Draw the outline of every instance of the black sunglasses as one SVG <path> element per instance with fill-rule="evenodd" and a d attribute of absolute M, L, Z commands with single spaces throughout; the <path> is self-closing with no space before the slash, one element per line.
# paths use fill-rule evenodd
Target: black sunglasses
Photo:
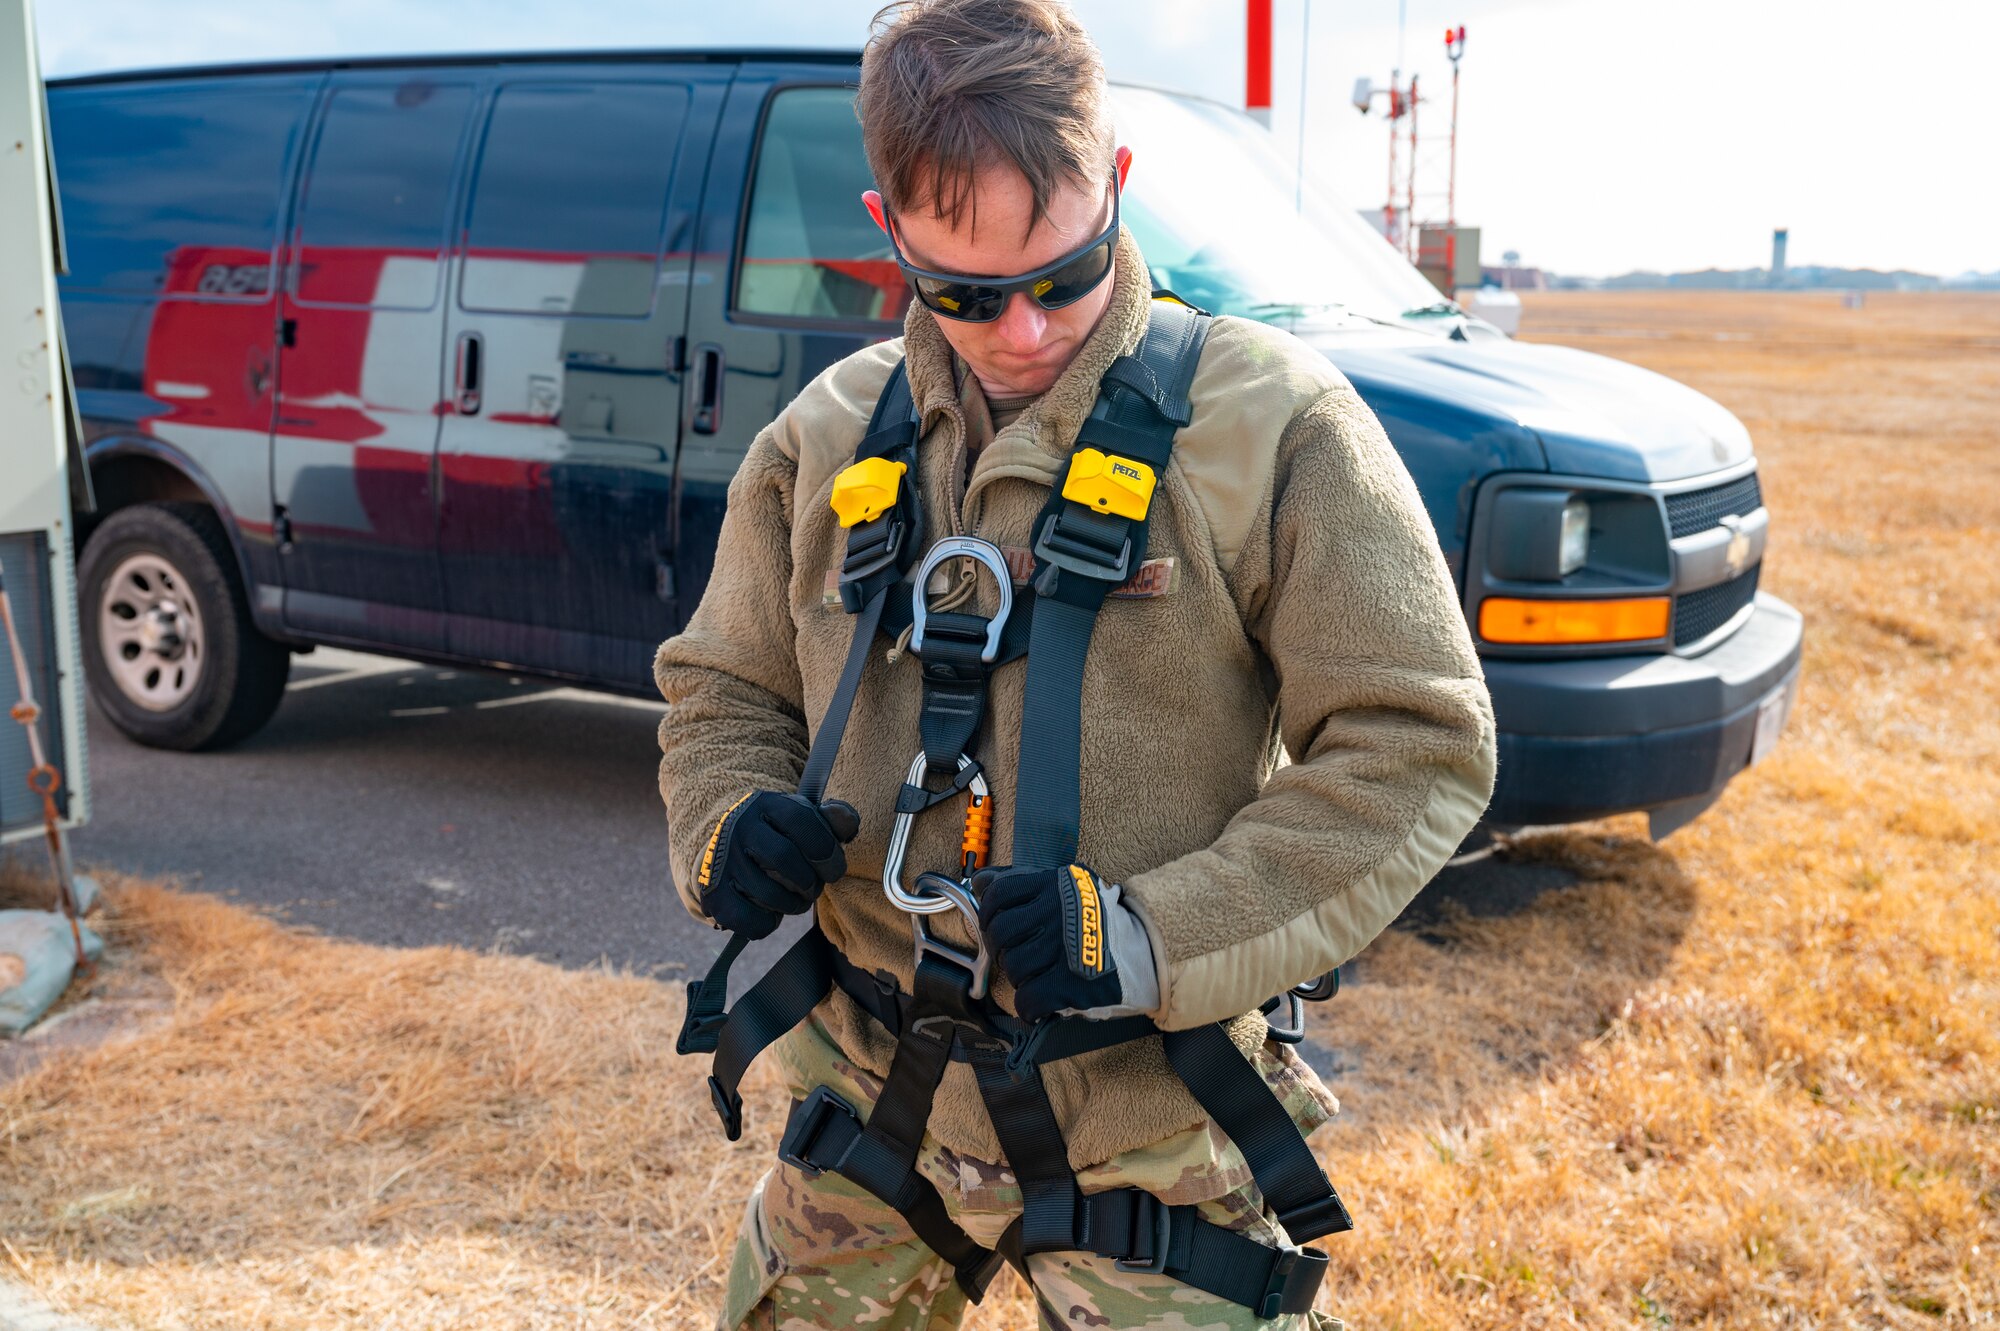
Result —
<path fill-rule="evenodd" d="M 1111 271 L 1120 221 L 1120 192 L 1113 181 L 1113 215 L 1107 230 L 1080 248 L 1035 271 L 1012 278 L 977 278 L 923 269 L 909 263 L 890 232 L 891 249 L 912 290 L 925 307 L 941 317 L 968 322 L 991 322 L 1000 316 L 1012 292 L 1023 291 L 1045 310 L 1057 310 L 1077 301 L 1097 287 Z"/>

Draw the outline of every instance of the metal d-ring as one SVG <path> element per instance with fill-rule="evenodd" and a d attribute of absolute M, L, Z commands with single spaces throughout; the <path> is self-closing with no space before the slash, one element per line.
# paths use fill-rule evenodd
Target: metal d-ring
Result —
<path fill-rule="evenodd" d="M 936 873 L 923 873 L 918 878 L 919 885 L 937 894 L 938 898 L 961 912 L 974 948 L 971 954 L 937 936 L 930 927 L 929 916 L 935 912 L 912 915 L 916 965 L 921 965 L 925 954 L 939 955 L 968 972 L 967 996 L 974 999 L 983 998 L 987 992 L 991 966 L 991 956 L 978 923 L 978 904 L 967 884 Z"/>
<path fill-rule="evenodd" d="M 928 612 L 927 585 L 929 576 L 939 563 L 952 557 L 970 557 L 984 564 L 995 577 L 999 591 L 999 608 L 987 624 L 985 645 L 981 653 L 981 661 L 990 665 L 998 656 L 1002 634 L 1013 605 L 1012 574 L 999 547 L 983 539 L 970 536 L 945 537 L 933 545 L 914 573 L 911 633 L 908 650 L 921 657 Z"/>

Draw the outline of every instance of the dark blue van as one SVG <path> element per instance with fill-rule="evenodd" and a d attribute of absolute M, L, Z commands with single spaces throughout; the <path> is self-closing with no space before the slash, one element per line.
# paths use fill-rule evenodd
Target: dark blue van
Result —
<path fill-rule="evenodd" d="M 622 52 L 265 63 L 58 79 L 48 93 L 72 271 L 59 284 L 99 509 L 80 518 L 79 592 L 92 694 L 121 730 L 145 744 L 199 750 L 248 736 L 282 701 L 290 653 L 323 643 L 527 673 L 651 697 L 650 658 L 702 597 L 729 480 L 751 439 L 818 372 L 863 344 L 898 333 L 907 291 L 856 197 L 870 184 L 851 103 L 856 53 Z M 1367 398 L 1415 476 L 1463 594 L 1500 717 L 1500 781 L 1488 822 L 1505 827 L 1648 809 L 1661 835 L 1701 809 L 1781 731 L 1797 684 L 1801 617 L 1757 586 L 1768 521 L 1749 437 L 1729 411 L 1671 380 L 1581 352 L 1516 343 L 1445 301 L 1351 212 L 1325 203 L 1297 212 L 1292 176 L 1255 123 L 1230 108 L 1164 91 L 1117 86 L 1113 117 L 1138 159 L 1123 211 L 1162 284 L 1203 307 L 1282 324 L 1324 351 Z"/>

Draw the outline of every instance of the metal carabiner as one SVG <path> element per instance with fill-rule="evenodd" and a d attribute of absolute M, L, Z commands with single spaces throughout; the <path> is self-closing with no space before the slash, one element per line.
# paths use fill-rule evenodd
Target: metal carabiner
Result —
<path fill-rule="evenodd" d="M 954 536 L 941 539 L 933 545 L 913 574 L 913 600 L 909 650 L 920 657 L 929 613 L 927 585 L 930 574 L 944 559 L 956 557 L 970 557 L 985 565 L 995 577 L 999 591 L 999 609 L 987 624 L 985 644 L 981 652 L 981 661 L 990 665 L 998 656 L 1002 634 L 1014 601 L 1012 574 L 999 547 L 981 538 L 966 536 Z"/>
<path fill-rule="evenodd" d="M 918 811 L 898 812 L 892 824 L 883 865 L 883 883 L 886 895 L 900 910 L 921 915 L 941 913 L 953 906 L 950 901 L 907 891 L 901 882 L 909 841 Z M 975 770 L 966 783 L 968 802 L 962 852 L 966 859 L 961 864 L 966 876 L 983 861 L 990 834 L 990 790 L 982 772 Z M 906 785 L 919 788 L 927 766 L 926 755 L 919 751 L 906 773 Z M 975 767 L 969 756 L 959 755 L 958 772 Z"/>
<path fill-rule="evenodd" d="M 904 887 L 901 878 L 918 809 L 899 811 L 894 819 L 884 859 L 883 885 L 890 902 L 911 915 L 916 962 L 920 964 L 927 953 L 939 956 L 969 972 L 967 995 L 974 999 L 986 995 L 992 962 L 978 924 L 978 904 L 966 880 L 984 861 L 990 838 L 990 792 L 983 775 L 967 755 L 959 755 L 958 773 L 973 769 L 965 782 L 968 799 L 960 865 L 964 877 L 956 879 L 944 874 L 925 872 L 917 875 L 915 892 Z M 937 936 L 930 928 L 928 917 L 956 909 L 961 915 L 975 948 L 971 954 Z M 926 755 L 919 751 L 906 773 L 906 785 L 919 788 L 927 767 Z"/>

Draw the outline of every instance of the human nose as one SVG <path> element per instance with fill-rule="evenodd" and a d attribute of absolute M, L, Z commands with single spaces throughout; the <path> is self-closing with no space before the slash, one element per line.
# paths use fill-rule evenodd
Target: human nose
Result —
<path fill-rule="evenodd" d="M 1021 291 L 1010 294 L 999 319 L 995 321 L 995 334 L 1006 349 L 1025 354 L 1032 353 L 1040 348 L 1048 324 L 1047 312 Z"/>

